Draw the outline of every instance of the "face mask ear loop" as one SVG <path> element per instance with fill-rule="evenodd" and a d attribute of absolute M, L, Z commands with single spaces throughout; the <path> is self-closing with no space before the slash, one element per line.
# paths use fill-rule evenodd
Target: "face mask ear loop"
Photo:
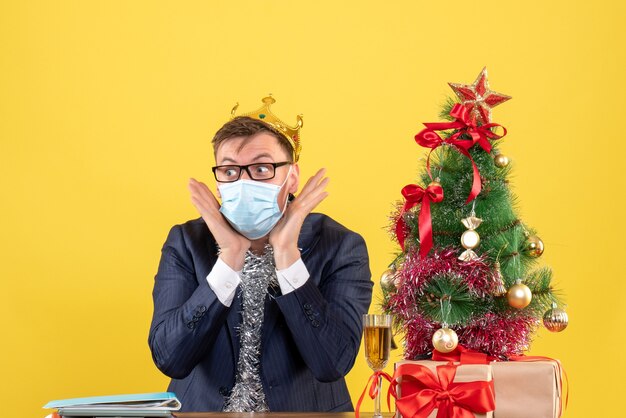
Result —
<path fill-rule="evenodd" d="M 284 215 L 285 212 L 288 204 L 289 197 L 289 193 L 288 192 L 284 203 L 283 208 L 281 211 L 281 215 Z M 283 188 L 286 183 L 288 179 L 292 169 L 293 165 L 290 165 L 290 167 L 287 175 L 282 185 L 281 184 L 281 189 Z"/>

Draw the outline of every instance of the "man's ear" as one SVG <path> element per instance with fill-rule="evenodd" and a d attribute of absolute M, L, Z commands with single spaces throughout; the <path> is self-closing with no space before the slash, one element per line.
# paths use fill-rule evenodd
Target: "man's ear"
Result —
<path fill-rule="evenodd" d="M 299 183 L 299 168 L 298 164 L 294 163 L 291 170 L 289 177 L 289 184 L 288 193 L 293 194 L 294 194 L 298 191 Z"/>

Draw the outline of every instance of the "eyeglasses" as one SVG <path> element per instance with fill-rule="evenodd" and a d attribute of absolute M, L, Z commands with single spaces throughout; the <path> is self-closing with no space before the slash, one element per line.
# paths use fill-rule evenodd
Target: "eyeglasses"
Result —
<path fill-rule="evenodd" d="M 252 180 L 269 180 L 275 177 L 276 168 L 285 165 L 291 164 L 291 162 L 279 162 L 275 163 L 259 163 L 244 165 L 224 165 L 212 167 L 213 172 L 216 180 L 223 183 L 234 182 L 239 180 L 244 170 Z"/>

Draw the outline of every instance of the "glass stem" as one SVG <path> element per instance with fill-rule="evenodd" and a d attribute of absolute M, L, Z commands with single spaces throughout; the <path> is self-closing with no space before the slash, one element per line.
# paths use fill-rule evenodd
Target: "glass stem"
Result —
<path fill-rule="evenodd" d="M 377 392 L 374 401 L 374 418 L 378 417 L 382 417 L 381 410 L 381 402 L 382 380 L 382 376 L 378 376 L 376 384 L 377 384 Z"/>

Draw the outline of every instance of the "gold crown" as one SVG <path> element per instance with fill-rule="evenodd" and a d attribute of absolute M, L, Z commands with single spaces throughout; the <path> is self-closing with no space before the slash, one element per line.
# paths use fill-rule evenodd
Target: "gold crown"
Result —
<path fill-rule="evenodd" d="M 294 162 L 298 161 L 301 149 L 299 129 L 303 127 L 303 119 L 301 114 L 297 116 L 297 122 L 295 127 L 290 126 L 283 122 L 275 115 L 270 111 L 270 106 L 277 101 L 270 95 L 262 99 L 263 106 L 255 111 L 238 115 L 234 115 L 239 105 L 239 102 L 234 106 L 231 112 L 231 120 L 237 117 L 249 117 L 260 121 L 268 125 L 285 137 L 292 146 Z"/>

